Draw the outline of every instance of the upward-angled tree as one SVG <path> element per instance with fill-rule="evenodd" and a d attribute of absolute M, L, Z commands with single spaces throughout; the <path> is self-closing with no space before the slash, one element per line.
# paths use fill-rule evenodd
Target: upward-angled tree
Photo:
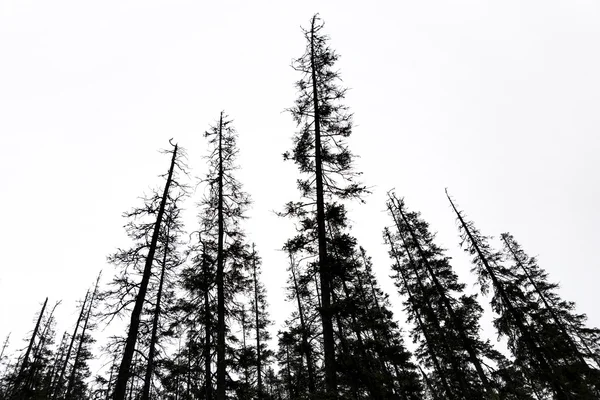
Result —
<path fill-rule="evenodd" d="M 37 343 L 34 349 L 30 370 L 26 380 L 26 386 L 37 396 L 49 396 L 49 382 L 47 378 L 50 373 L 51 363 L 51 359 L 53 355 L 53 349 L 50 349 L 54 342 L 55 336 L 54 326 L 56 321 L 54 315 L 56 309 L 61 302 L 59 299 L 54 305 L 45 321 Z"/>
<path fill-rule="evenodd" d="M 533 293 L 528 293 L 523 290 L 524 277 L 514 274 L 504 266 L 502 254 L 494 250 L 489 243 L 489 238 L 481 234 L 472 221 L 468 221 L 446 192 L 449 201 L 456 215 L 461 236 L 461 244 L 468 253 L 473 256 L 474 271 L 477 275 L 483 293 L 486 293 L 491 283 L 494 291 L 492 306 L 499 316 L 495 323 L 499 333 L 509 338 L 509 346 L 522 369 L 530 374 L 531 378 L 553 392 L 557 399 L 578 398 L 595 398 L 596 396 L 583 377 L 590 375 L 589 367 L 582 358 L 576 356 L 573 360 L 565 356 L 570 352 L 565 352 L 554 339 L 561 330 L 547 318 L 539 319 L 539 304 L 531 297 Z M 570 346 L 562 338 L 567 350 Z"/>
<path fill-rule="evenodd" d="M 25 379 L 25 373 L 29 365 L 29 357 L 33 349 L 44 314 L 45 309 L 47 304 L 48 298 L 46 298 L 38 317 L 30 340 L 24 356 L 23 357 L 19 371 L 16 377 L 11 389 L 13 396 L 19 396 L 18 392 L 22 389 L 22 385 Z"/>
<path fill-rule="evenodd" d="M 89 374 L 89 369 L 86 362 L 91 358 L 91 352 L 88 347 L 93 342 L 93 338 L 89 335 L 88 331 L 91 326 L 91 320 L 93 309 L 95 304 L 100 282 L 101 271 L 97 278 L 88 303 L 89 303 L 79 340 L 67 386 L 65 400 L 78 399 L 85 399 L 87 386 L 86 388 L 85 380 Z"/>
<path fill-rule="evenodd" d="M 418 354 L 424 364 L 433 367 L 433 377 L 444 389 L 446 396 L 454 398 L 510 398 L 517 399 L 530 398 L 526 386 L 520 376 L 511 373 L 506 367 L 506 360 L 501 354 L 492 348 L 489 342 L 481 339 L 479 321 L 483 311 L 475 296 L 464 294 L 465 285 L 460 283 L 442 249 L 437 246 L 426 222 L 419 218 L 419 214 L 407 211 L 403 200 L 390 195 L 388 207 L 396 228 L 396 235 L 388 238 L 392 246 L 391 254 L 396 262 L 394 267 L 402 279 L 398 284 L 402 293 L 408 295 L 407 309 L 413 322 L 417 322 L 412 336 L 422 344 Z"/>
<path fill-rule="evenodd" d="M 6 389 L 7 391 L 6 382 L 7 374 L 9 366 L 9 358 L 6 351 L 10 342 L 11 333 L 9 332 L 3 343 L 2 348 L 0 351 L 0 397 L 7 397 Z"/>
<path fill-rule="evenodd" d="M 60 367 L 59 373 L 57 370 L 57 377 L 54 381 L 52 387 L 52 398 L 57 399 L 62 393 L 63 388 L 64 380 L 74 343 L 81 323 L 83 319 L 88 302 L 89 290 L 86 293 L 84 300 L 81 306 L 80 312 L 72 335 L 71 336 L 68 347 L 65 354 L 62 358 L 62 364 Z"/>
<path fill-rule="evenodd" d="M 528 256 L 511 234 L 504 232 L 501 236 L 503 243 L 503 251 L 505 258 L 513 263 L 510 269 L 512 275 L 517 276 L 524 275 L 528 284 L 528 290 L 534 292 L 537 301 L 541 303 L 539 306 L 540 314 L 544 316 L 559 329 L 559 333 L 554 339 L 567 342 L 560 346 L 565 351 L 565 356 L 572 360 L 578 360 L 583 364 L 589 364 L 596 369 L 600 366 L 600 329 L 585 326 L 586 316 L 575 312 L 575 303 L 563 300 L 557 292 L 558 284 L 548 281 L 548 274 L 539 266 L 536 258 Z"/>
<path fill-rule="evenodd" d="M 321 302 L 320 314 L 322 323 L 325 387 L 329 396 L 336 396 L 336 372 L 332 301 L 332 271 L 328 256 L 326 228 L 326 214 L 327 204 L 338 199 L 360 198 L 366 188 L 353 180 L 357 174 L 353 169 L 353 157 L 344 140 L 352 133 L 352 119 L 347 107 L 341 103 L 347 91 L 339 85 L 340 75 L 333 67 L 339 56 L 328 46 L 328 38 L 323 32 L 323 23 L 317 14 L 311 19 L 310 28 L 303 31 L 306 42 L 306 48 L 304 54 L 293 62 L 292 67 L 301 74 L 301 78 L 296 84 L 299 93 L 295 106 L 290 109 L 299 129 L 294 138 L 293 150 L 284 154 L 284 159 L 294 160 L 303 177 L 297 181 L 303 201 L 287 203 L 286 214 L 304 219 L 308 213 L 313 216 L 314 224 L 307 228 L 313 231 L 317 243 L 318 273 Z"/>
<path fill-rule="evenodd" d="M 142 242 L 129 251 L 123 251 L 112 258 L 117 262 L 131 263 L 141 266 L 139 261 L 143 260 L 143 267 L 139 284 L 133 283 L 133 289 L 131 285 L 126 291 L 135 293 L 129 326 L 122 358 L 116 380 L 113 398 L 115 400 L 124 400 L 127 393 L 127 384 L 130 374 L 130 369 L 140 328 L 140 322 L 153 269 L 155 254 L 158 247 L 158 241 L 162 225 L 164 224 L 165 212 L 170 194 L 174 187 L 181 187 L 177 179 L 178 172 L 185 172 L 185 166 L 181 149 L 175 144 L 167 153 L 171 154 L 171 162 L 166 177 L 165 185 L 156 208 L 151 203 L 146 205 L 146 209 L 138 209 L 129 214 L 133 218 L 143 215 L 153 214 L 157 217 L 148 229 L 136 232 L 135 230 L 129 233 L 136 240 Z M 129 303 L 118 306 L 119 310 L 123 310 Z"/>
<path fill-rule="evenodd" d="M 179 251 L 181 242 L 179 237 L 183 232 L 183 225 L 181 219 L 181 209 L 178 205 L 187 194 L 183 191 L 178 194 L 179 198 L 172 199 L 168 204 L 166 214 L 166 220 L 159 238 L 159 250 L 160 254 L 159 261 L 160 270 L 155 296 L 153 314 L 147 362 L 141 399 L 149 400 L 154 375 L 157 368 L 159 342 L 162 336 L 171 335 L 170 329 L 166 327 L 170 325 L 169 311 L 173 308 L 175 280 L 175 275 L 179 266 L 183 264 L 184 260 Z"/>

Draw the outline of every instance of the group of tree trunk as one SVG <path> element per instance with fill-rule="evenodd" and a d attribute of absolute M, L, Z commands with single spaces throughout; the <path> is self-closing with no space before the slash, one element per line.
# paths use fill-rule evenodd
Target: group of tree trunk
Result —
<path fill-rule="evenodd" d="M 286 268 L 289 274 L 284 296 L 294 308 L 273 339 L 260 256 L 242 229 L 251 200 L 236 177 L 237 135 L 231 120 L 223 111 L 206 133 L 208 172 L 196 186 L 205 188 L 196 204 L 198 219 L 189 231 L 181 213 L 192 192 L 184 148 L 171 142 L 169 167 L 160 187 L 142 198 L 141 205 L 124 214 L 131 247 L 118 250 L 107 258 L 116 271 L 109 283 L 100 288 L 100 275 L 78 307 L 76 324 L 56 342 L 54 311 L 45 299 L 24 349 L 11 358 L 7 352 L 10 336 L 3 343 L 0 355 L 0 399 L 142 399 L 262 399 L 406 399 L 600 399 L 600 330 L 586 326 L 586 316 L 576 313 L 574 304 L 562 299 L 535 258 L 529 257 L 510 233 L 503 233 L 497 251 L 490 237 L 484 236 L 446 194 L 456 216 L 462 248 L 470 255 L 480 294 L 468 293 L 421 215 L 408 209 L 403 199 L 388 193 L 389 225 L 383 229 L 383 239 L 389 247 L 392 278 L 402 300 L 413 351 L 405 346 L 404 333 L 393 315 L 390 301 L 377 282 L 371 258 L 352 234 L 347 215 L 348 201 L 363 201 L 368 188 L 360 182 L 347 141 L 352 132 L 352 115 L 343 103 L 346 91 L 334 66 L 339 56 L 329 46 L 322 22 L 316 14 L 303 32 L 307 49 L 291 66 L 299 73 L 297 102 L 289 110 L 298 126 L 291 149 L 283 157 L 297 165 L 300 197 L 286 204 L 280 214 L 295 221 L 295 236 L 280 240 L 289 263 L 266 268 Z M 504 340 L 507 348 L 499 349 L 481 334 L 482 302 L 489 300 L 498 337 Z M 106 339 L 97 355 L 93 348 L 97 324 L 109 324 L 115 319 L 129 322 L 122 334 Z M 93 358 L 102 358 L 107 365 L 93 378 L 89 366 Z"/>

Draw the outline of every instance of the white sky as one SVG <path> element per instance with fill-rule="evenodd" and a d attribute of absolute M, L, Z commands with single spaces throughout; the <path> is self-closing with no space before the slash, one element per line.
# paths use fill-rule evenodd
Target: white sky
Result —
<path fill-rule="evenodd" d="M 376 272 L 388 292 L 393 292 L 387 255 L 380 233 L 388 220 L 384 212 L 385 193 L 392 187 L 439 232 L 439 243 L 449 249 L 462 280 L 472 283 L 468 258 L 458 248 L 457 231 L 444 192 L 445 186 L 485 234 L 496 235 L 509 230 L 562 287 L 561 294 L 589 316 L 591 325 L 600 326 L 595 287 L 600 275 L 596 248 L 600 238 L 599 134 L 600 122 L 600 4 L 594 1 L 414 1 L 344 2 L 190 1 L 4 1 L 0 2 L 0 206 L 3 213 L 0 228 L 0 341 L 12 330 L 12 350 L 33 326 L 34 316 L 46 296 L 64 301 L 58 310 L 59 334 L 77 318 L 75 306 L 102 267 L 106 277 L 112 273 L 104 258 L 118 247 L 127 245 L 121 213 L 138 204 L 137 196 L 160 183 L 156 176 L 166 171 L 169 160 L 157 152 L 172 137 L 187 149 L 194 176 L 203 174 L 204 132 L 224 108 L 234 120 L 240 135 L 240 178 L 255 201 L 246 231 L 262 256 L 272 315 L 280 324 L 288 314 L 280 288 L 285 284 L 285 257 L 277 252 L 290 233 L 291 222 L 277 218 L 272 212 L 297 196 L 294 165 L 282 162 L 281 154 L 290 147 L 295 125 L 284 109 L 293 105 L 297 75 L 289 66 L 292 58 L 302 55 L 304 44 L 299 25 L 307 26 L 312 13 L 321 12 L 333 47 L 342 57 L 338 64 L 349 91 L 346 103 L 355 114 L 356 125 L 351 143 L 366 184 L 374 188 L 365 205 L 353 207 L 354 234 L 374 259 Z M 192 217 L 187 228 L 197 227 Z M 403 320 L 399 305 L 394 311 Z"/>

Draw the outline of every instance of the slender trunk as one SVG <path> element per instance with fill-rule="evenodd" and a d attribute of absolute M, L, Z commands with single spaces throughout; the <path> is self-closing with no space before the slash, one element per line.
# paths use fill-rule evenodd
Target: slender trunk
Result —
<path fill-rule="evenodd" d="M 59 395 L 62 388 L 62 383 L 66 370 L 78 329 L 84 315 L 87 302 L 89 294 L 89 289 L 86 293 L 83 304 L 82 304 L 80 313 L 78 317 L 76 325 L 73 333 L 71 337 L 70 343 L 58 378 L 54 387 L 53 394 L 53 399 L 56 399 Z"/>
<path fill-rule="evenodd" d="M 515 308 L 510 298 L 504 289 L 504 287 L 498 279 L 493 269 L 489 264 L 487 259 L 474 239 L 469 229 L 461 215 L 458 211 L 447 192 L 446 193 L 449 201 L 469 239 L 476 251 L 481 261 L 484 265 L 492 281 L 494 287 L 496 291 L 500 296 L 504 305 L 512 316 L 523 338 L 534 355 L 535 359 L 547 378 L 547 381 L 553 389 L 559 399 L 569 398 L 567 394 L 559 383 L 554 377 L 553 368 L 548 362 L 544 356 L 543 351 L 535 341 L 527 325 L 522 316 Z"/>
<path fill-rule="evenodd" d="M 244 306 L 243 305 L 241 310 L 242 316 L 242 333 L 243 337 L 242 346 L 242 354 L 246 355 L 246 335 L 247 337 L 246 330 L 246 323 L 247 325 L 246 316 L 246 311 Z M 246 385 L 246 387 L 248 387 L 249 381 L 249 372 L 247 360 L 244 364 L 244 382 Z"/>
<path fill-rule="evenodd" d="M 466 382 L 463 368 L 461 368 L 455 354 L 449 346 L 448 342 L 445 338 L 445 332 L 442 328 L 438 318 L 437 313 L 426 300 L 422 300 L 423 302 L 422 306 L 425 310 L 426 314 L 432 321 L 436 330 L 441 336 L 441 342 L 450 358 L 450 362 L 455 375 L 459 382 L 460 390 L 464 396 L 471 391 L 472 388 Z M 391 205 L 388 203 L 388 207 L 391 212 L 399 234 L 408 257 L 420 289 L 423 293 L 427 293 L 425 287 L 418 270 L 416 261 L 413 257 L 403 233 L 400 228 L 400 224 L 392 210 Z M 436 289 L 445 299 L 445 292 L 436 285 Z M 461 340 L 464 346 L 465 344 L 461 335 Z M 456 326 L 454 322 L 451 323 Z"/>
<path fill-rule="evenodd" d="M 40 313 L 37 321 L 31 338 L 27 349 L 21 365 L 20 369 L 13 387 L 13 391 L 18 391 L 22 381 L 24 377 L 24 373 L 28 364 L 28 360 L 34 344 L 44 312 L 47 304 L 48 298 L 46 298 Z"/>
<path fill-rule="evenodd" d="M 391 364 L 396 376 L 393 376 L 387 369 L 387 365 L 385 361 L 386 357 L 380 350 L 376 350 L 376 356 L 390 378 L 390 390 L 397 392 L 395 381 L 401 379 L 400 370 L 396 361 L 391 359 L 387 364 Z M 383 337 L 386 347 L 391 349 L 391 341 L 389 328 L 383 317 L 383 314 L 377 297 L 375 293 L 375 289 L 372 281 L 369 282 L 372 291 L 373 301 L 378 312 L 379 322 L 383 328 Z M 361 299 L 366 309 L 370 308 L 370 302 L 367 297 L 363 280 L 361 279 L 360 272 L 356 266 L 354 269 L 355 276 L 358 284 L 358 288 Z M 380 334 L 378 334 L 373 324 L 370 324 L 371 335 L 373 340 L 378 340 Z M 362 257 L 366 269 L 366 258 L 363 252 Z"/>
<path fill-rule="evenodd" d="M 134 379 L 131 379 L 129 383 L 129 387 L 128 400 L 132 400 L 133 395 L 134 383 Z M 135 365 L 135 362 L 134 363 Z"/>
<path fill-rule="evenodd" d="M 292 387 L 293 389 L 291 374 L 291 367 L 289 350 L 289 346 L 290 345 L 286 344 L 286 357 L 287 367 L 288 383 L 288 387 L 289 399 L 293 398 L 293 394 Z"/>
<path fill-rule="evenodd" d="M 442 368 L 436 353 L 437 353 L 433 344 L 430 334 L 423 321 L 415 298 L 409 285 L 405 274 L 400 265 L 400 261 L 392 242 L 389 232 L 386 232 L 391 248 L 394 257 L 398 266 L 399 274 L 401 277 L 408 294 L 410 304 L 416 317 L 418 325 L 423 333 L 424 339 L 434 367 L 438 374 L 448 398 L 454 398 L 454 395 L 447 381 L 445 372 Z M 439 324 L 437 319 L 433 322 L 437 325 Z M 461 380 L 461 386 L 465 384 Z M 435 327 L 440 330 L 439 326 Z"/>
<path fill-rule="evenodd" d="M 50 395 L 54 389 L 54 386 L 56 382 L 57 375 L 59 371 L 59 367 L 62 363 L 66 348 L 67 332 L 65 331 L 62 336 L 59 347 L 59 351 L 56 355 L 50 372 L 48 375 L 48 386 Z"/>
<path fill-rule="evenodd" d="M 213 395 L 212 394 L 213 388 L 212 384 L 211 361 L 211 320 L 209 300 L 209 292 L 210 288 L 209 273 L 208 269 L 209 265 L 205 250 L 203 246 L 203 274 L 205 282 L 204 293 L 204 318 L 205 338 L 204 349 L 205 371 L 205 384 L 206 400 L 212 400 Z"/>
<path fill-rule="evenodd" d="M 146 259 L 144 271 L 138 294 L 137 294 L 134 308 L 132 312 L 129 329 L 123 356 L 117 377 L 113 399 L 116 400 L 124 400 L 126 395 L 127 382 L 130 375 L 130 369 L 136 344 L 142 310 L 145 299 L 155 253 L 165 208 L 174 170 L 178 147 L 176 144 L 173 150 L 173 154 L 167 179 L 161 201 L 153 233 L 149 250 Z"/>
<path fill-rule="evenodd" d="M 2 350 L 0 353 L 0 361 L 2 361 L 5 351 L 8 345 L 11 334 L 10 331 L 6 338 L 3 345 Z"/>
<path fill-rule="evenodd" d="M 70 399 L 72 390 L 75 382 L 76 373 L 83 348 L 85 340 L 85 334 L 87 329 L 90 316 L 92 311 L 93 305 L 98 288 L 101 275 L 101 272 L 97 278 L 94 290 L 90 299 L 89 305 L 87 313 L 80 337 L 80 339 L 73 366 L 69 380 L 65 397 L 67 400 Z"/>
<path fill-rule="evenodd" d="M 256 338 L 256 348 L 257 384 L 257 397 L 259 400 L 263 399 L 262 376 L 261 351 L 259 317 L 258 285 L 257 277 L 256 264 L 256 254 L 253 243 L 253 269 L 254 291 L 255 320 Z"/>
<path fill-rule="evenodd" d="M 223 130 L 223 112 L 221 112 L 219 123 L 219 144 L 218 153 L 219 157 L 218 188 L 218 240 L 216 281 L 217 279 L 217 379 L 217 400 L 226 400 L 226 395 L 225 381 L 226 375 L 225 344 L 225 309 L 224 286 L 224 217 L 223 213 L 224 201 L 224 178 L 222 130 Z"/>
<path fill-rule="evenodd" d="M 316 192 L 319 259 L 319 266 L 321 293 L 321 316 L 322 320 L 325 380 L 326 392 L 331 398 L 337 397 L 336 380 L 335 353 L 331 303 L 331 283 L 332 279 L 327 254 L 326 242 L 325 211 L 321 149 L 320 117 L 318 91 L 315 55 L 315 45 L 314 40 L 316 16 L 314 16 L 311 23 L 311 69 L 313 96 L 314 119 Z"/>
<path fill-rule="evenodd" d="M 314 274 L 314 279 L 316 294 L 318 296 L 316 296 L 319 309 L 322 307 L 321 300 L 321 298 L 319 286 L 319 279 L 318 275 L 320 274 Z"/>
<path fill-rule="evenodd" d="M 351 329 L 355 334 L 358 346 L 358 353 L 360 354 L 360 358 L 352 357 L 355 364 L 357 362 L 361 364 L 368 361 L 366 354 L 365 347 L 362 338 L 362 332 L 359 327 L 356 318 L 355 313 L 351 311 L 350 316 L 352 322 Z M 356 378 L 363 381 L 369 392 L 372 398 L 383 398 L 380 388 L 375 385 L 373 381 L 367 378 L 365 381 L 359 374 L 355 374 Z M 351 295 L 344 276 L 342 276 L 341 282 L 345 297 L 347 300 L 351 300 Z M 339 316 L 336 313 L 336 320 L 338 325 L 338 329 L 342 332 L 342 327 Z M 336 247 L 333 247 L 333 252 L 336 259 L 341 258 Z M 330 224 L 327 224 L 331 235 L 333 235 L 333 231 Z M 369 368 L 367 365 L 361 365 L 363 371 Z M 333 297 L 334 302 L 338 303 L 335 297 Z M 344 341 L 346 336 L 344 335 L 341 340 Z M 356 368 L 354 372 L 358 372 L 359 368 Z M 332 291 L 332 297 L 334 294 Z"/>
<path fill-rule="evenodd" d="M 51 311 L 40 336 L 40 341 L 36 347 L 34 351 L 33 359 L 35 363 L 39 361 L 40 353 L 46 340 L 47 333 L 53 320 L 53 315 L 56 308 L 60 303 L 60 301 L 56 302 Z"/>
<path fill-rule="evenodd" d="M 334 315 L 337 327 L 337 333 L 339 340 L 342 355 L 343 355 L 342 359 L 346 361 L 343 365 L 345 365 L 347 371 L 351 377 L 350 382 L 353 398 L 356 400 L 360 399 L 358 383 L 360 382 L 366 385 L 369 385 L 361 377 L 358 372 L 359 368 L 357 357 L 353 357 L 350 351 L 347 340 L 347 334 L 345 333 L 343 325 L 340 319 L 339 312 Z M 338 300 L 334 290 L 332 293 L 332 301 L 338 304 Z M 379 398 L 378 396 L 373 398 Z"/>
<path fill-rule="evenodd" d="M 167 259 L 169 248 L 169 239 L 170 231 L 169 224 L 170 218 L 167 216 L 167 226 L 161 272 L 154 316 L 152 328 L 150 346 L 148 356 L 147 365 L 141 399 L 144 400 L 148 400 L 150 396 L 150 392 L 153 372 L 154 372 L 154 366 L 155 350 L 157 342 L 158 323 L 159 321 L 161 310 L 161 303 Z"/>
<path fill-rule="evenodd" d="M 363 361 L 358 360 L 360 363 L 369 361 L 363 340 L 363 333 L 358 324 L 355 313 L 351 311 L 350 315 L 352 324 L 351 328 L 354 333 L 357 341 L 359 354 Z M 383 398 L 384 394 L 381 387 L 371 380 L 367 378 L 364 382 L 372 398 Z M 352 299 L 352 295 L 350 292 L 345 280 L 342 280 L 343 288 L 346 299 Z M 374 361 L 379 361 L 382 372 L 386 373 L 389 377 L 389 373 L 382 359 Z M 362 365 L 363 370 L 370 367 L 367 365 Z M 390 390 L 394 391 L 393 386 Z"/>
<path fill-rule="evenodd" d="M 190 336 L 188 343 L 187 364 L 187 374 L 186 387 L 187 397 L 190 398 L 191 382 L 191 354 L 192 348 L 193 332 L 192 330 L 192 334 Z"/>
<path fill-rule="evenodd" d="M 53 315 L 57 306 L 59 305 L 61 301 L 57 301 L 53 307 L 45 324 L 41 334 L 39 342 L 34 351 L 33 360 L 33 364 L 31 372 L 29 375 L 29 382 L 27 385 L 33 384 L 35 382 L 35 378 L 39 364 L 41 353 L 46 342 L 48 329 L 50 329 L 51 324 L 53 320 Z"/>
<path fill-rule="evenodd" d="M 302 337 L 302 348 L 305 354 L 307 361 L 308 383 L 309 394 L 314 397 L 315 391 L 314 368 L 312 358 L 312 351 L 308 339 L 308 330 L 304 316 L 302 304 L 299 293 L 299 289 L 295 271 L 295 263 L 290 253 L 290 269 L 291 269 L 295 292 L 298 306 L 298 310 L 301 327 Z"/>
<path fill-rule="evenodd" d="M 433 386 L 430 380 L 426 374 L 422 369 L 420 366 L 418 368 L 429 390 L 434 400 L 440 400 L 439 395 Z M 451 399 L 451 396 L 447 397 Z"/>
<path fill-rule="evenodd" d="M 471 339 L 467 335 L 461 320 L 457 317 L 451 304 L 446 295 L 445 290 L 437 278 L 430 264 L 428 256 L 422 248 L 412 227 L 409 223 L 401 207 L 397 204 L 397 208 L 405 222 L 416 246 L 420 256 L 434 284 L 438 290 L 444 305 L 451 318 L 451 320 L 458 332 L 462 342 L 469 355 L 469 359 L 474 366 L 481 381 L 488 395 L 492 396 L 494 392 L 485 373 L 479 360 Z"/>
<path fill-rule="evenodd" d="M 107 388 L 105 400 L 109 400 L 110 396 L 111 386 L 112 388 L 112 382 L 113 376 L 117 361 L 117 357 L 115 356 L 113 360 L 113 363 L 110 370 L 110 374 L 109 379 L 107 383 Z"/>

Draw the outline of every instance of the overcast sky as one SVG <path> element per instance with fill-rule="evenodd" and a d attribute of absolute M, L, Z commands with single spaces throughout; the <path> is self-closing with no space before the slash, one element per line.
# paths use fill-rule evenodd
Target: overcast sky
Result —
<path fill-rule="evenodd" d="M 272 315 L 279 325 L 290 311 L 281 302 L 286 277 L 284 256 L 278 252 L 293 225 L 273 215 L 287 201 L 297 199 L 295 166 L 283 162 L 281 154 L 290 147 L 295 125 L 284 109 L 293 105 L 297 75 L 289 66 L 305 49 L 300 26 L 307 26 L 313 13 L 320 12 L 333 47 L 341 56 L 338 65 L 349 92 L 345 102 L 356 115 L 351 147 L 360 157 L 357 164 L 373 193 L 352 209 L 353 233 L 374 259 L 377 275 L 388 292 L 393 292 L 388 259 L 380 231 L 390 222 L 384 211 L 385 192 L 394 187 L 410 209 L 420 211 L 454 259 L 455 268 L 471 293 L 476 291 L 468 257 L 460 251 L 454 218 L 444 195 L 445 186 L 484 234 L 496 235 L 509 230 L 561 286 L 560 293 L 588 314 L 591 325 L 600 326 L 597 292 L 600 263 L 596 254 L 600 237 L 600 137 L 600 3 L 593 1 L 304 1 L 300 2 L 232 1 L 1 1 L 0 6 L 0 315 L 0 341 L 12 330 L 13 350 L 33 327 L 34 317 L 45 297 L 64 300 L 58 311 L 59 335 L 77 319 L 75 306 L 101 268 L 107 278 L 113 270 L 104 259 L 119 246 L 127 246 L 121 213 L 140 203 L 137 198 L 161 182 L 156 176 L 167 171 L 169 159 L 158 152 L 171 138 L 187 149 L 193 176 L 203 175 L 206 143 L 201 135 L 224 109 L 233 119 L 240 136 L 239 178 L 254 200 L 246 230 L 263 258 Z M 394 292 L 396 318 L 404 320 Z M 187 229 L 194 230 L 197 222 L 191 217 Z"/>

